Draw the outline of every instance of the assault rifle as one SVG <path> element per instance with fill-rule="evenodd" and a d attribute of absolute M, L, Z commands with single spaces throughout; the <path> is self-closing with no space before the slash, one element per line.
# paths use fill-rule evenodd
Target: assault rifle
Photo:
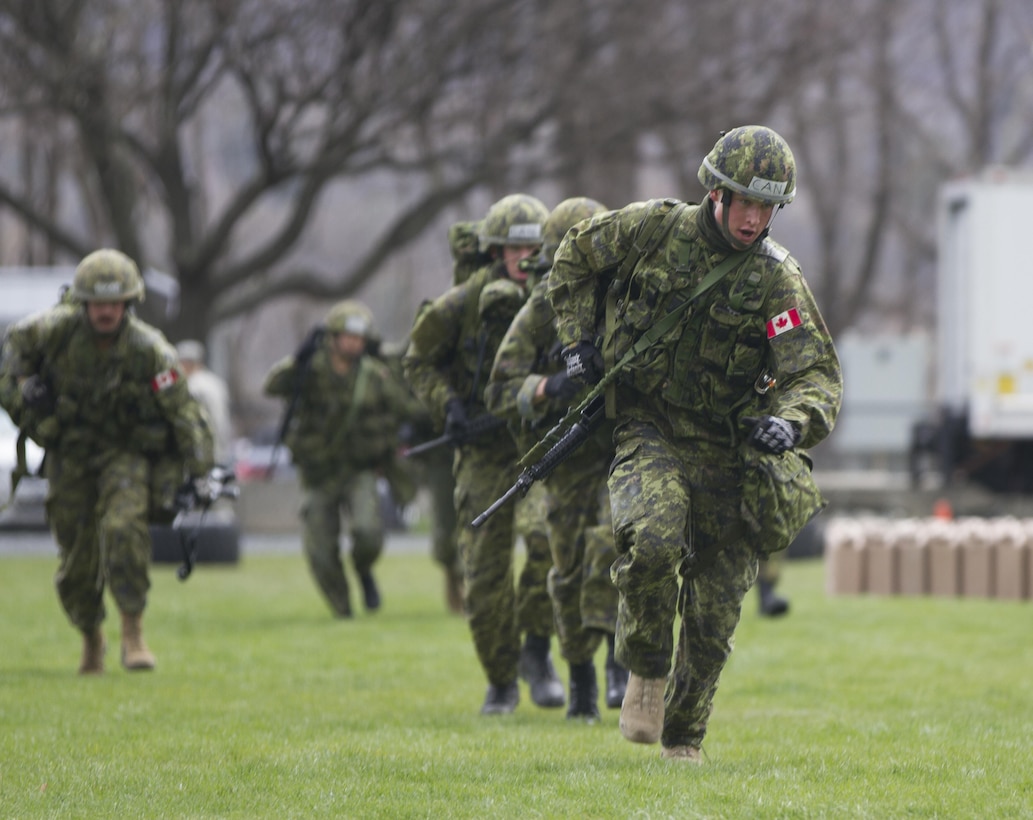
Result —
<path fill-rule="evenodd" d="M 206 515 L 211 506 L 220 498 L 235 500 L 239 497 L 239 487 L 233 484 L 236 478 L 233 470 L 216 465 L 206 477 L 184 483 L 177 491 L 175 498 L 176 515 L 172 523 L 172 529 L 180 531 L 184 560 L 183 564 L 177 569 L 177 576 L 180 581 L 185 581 L 191 574 L 197 559 L 199 535 Z M 187 535 L 183 530 L 186 515 L 197 509 L 200 513 L 196 523 Z"/>
<path fill-rule="evenodd" d="M 326 328 L 322 325 L 317 325 L 312 329 L 295 354 L 295 371 L 291 394 L 279 427 L 278 433 L 265 474 L 265 480 L 271 479 L 276 469 L 280 449 L 286 436 L 296 409 L 303 385 L 311 363 L 311 359 L 319 348 L 326 333 Z"/>
<path fill-rule="evenodd" d="M 470 421 L 465 432 L 459 436 L 445 434 L 417 445 L 406 450 L 403 455 L 407 458 L 423 454 L 442 446 L 449 445 L 453 446 L 477 440 L 488 434 L 505 426 L 505 420 L 490 414 L 483 414 Z"/>
<path fill-rule="evenodd" d="M 544 479 L 558 466 L 569 458 L 587 440 L 604 415 L 605 409 L 605 399 L 601 395 L 594 398 L 581 410 L 579 418 L 564 431 L 565 418 L 552 428 L 546 436 L 520 460 L 522 465 L 526 465 L 514 484 L 499 498 L 473 520 L 472 525 L 476 529 L 516 495 L 525 496 L 534 482 Z"/>

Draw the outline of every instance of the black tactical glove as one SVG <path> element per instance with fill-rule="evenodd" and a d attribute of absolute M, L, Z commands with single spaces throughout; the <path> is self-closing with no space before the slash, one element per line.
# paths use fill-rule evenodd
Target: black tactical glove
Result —
<path fill-rule="evenodd" d="M 237 491 L 235 487 L 230 486 L 235 479 L 235 475 L 231 469 L 216 465 L 208 473 L 193 475 L 181 484 L 176 493 L 176 506 L 178 510 L 189 511 L 200 505 L 206 508 L 222 497 L 237 498 Z"/>
<path fill-rule="evenodd" d="M 586 341 L 582 341 L 565 349 L 562 354 L 566 367 L 566 375 L 578 385 L 594 385 L 602 379 L 605 372 L 605 367 L 601 353 L 594 345 Z"/>
<path fill-rule="evenodd" d="M 748 418 L 743 420 L 749 422 L 755 422 L 746 439 L 747 443 L 761 451 L 777 455 L 783 453 L 796 445 L 800 441 L 801 432 L 794 424 L 787 420 L 776 416 L 765 415 L 757 419 Z"/>
<path fill-rule="evenodd" d="M 581 386 L 571 380 L 565 372 L 559 372 L 550 376 L 545 380 L 544 393 L 548 398 L 569 402 L 580 390 Z"/>
<path fill-rule="evenodd" d="M 469 422 L 464 404 L 460 398 L 452 398 L 446 404 L 445 408 L 446 412 L 445 425 L 444 433 L 455 441 L 462 441 L 468 430 Z"/>
<path fill-rule="evenodd" d="M 55 407 L 55 398 L 47 381 L 39 375 L 31 375 L 20 384 L 20 390 L 24 406 L 44 416 L 53 414 Z"/>

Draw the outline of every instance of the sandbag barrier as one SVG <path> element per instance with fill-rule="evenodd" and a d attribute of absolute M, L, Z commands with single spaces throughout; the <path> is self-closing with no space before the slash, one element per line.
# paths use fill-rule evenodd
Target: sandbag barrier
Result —
<path fill-rule="evenodd" d="M 949 520 L 935 517 L 894 519 L 834 517 L 827 521 L 824 533 L 824 552 L 827 592 L 831 595 L 923 595 L 1028 600 L 1033 589 L 1033 519 L 1006 516 L 994 518 L 965 517 Z"/>

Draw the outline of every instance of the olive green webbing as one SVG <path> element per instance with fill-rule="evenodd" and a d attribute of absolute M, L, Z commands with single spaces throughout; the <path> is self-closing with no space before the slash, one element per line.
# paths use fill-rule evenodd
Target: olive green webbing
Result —
<path fill-rule="evenodd" d="M 617 322 L 617 304 L 621 297 L 626 295 L 625 291 L 640 260 L 653 253 L 687 207 L 685 203 L 666 198 L 643 222 L 630 250 L 623 260 L 606 294 L 605 309 L 605 331 L 601 350 L 605 371 L 610 372 L 616 364 L 615 341 L 615 329 Z M 608 419 L 616 416 L 616 401 L 614 387 L 611 383 L 605 393 L 605 414 Z"/>
<path fill-rule="evenodd" d="M 611 385 L 626 366 L 668 332 L 673 329 L 686 309 L 727 274 L 736 268 L 750 255 L 751 250 L 733 253 L 709 272 L 684 302 L 678 305 L 669 313 L 649 328 L 614 366 L 609 368 L 602 378 L 576 407 L 571 408 L 561 421 L 521 459 L 519 466 L 525 467 L 536 462 L 557 441 L 553 434 L 561 434 Z"/>

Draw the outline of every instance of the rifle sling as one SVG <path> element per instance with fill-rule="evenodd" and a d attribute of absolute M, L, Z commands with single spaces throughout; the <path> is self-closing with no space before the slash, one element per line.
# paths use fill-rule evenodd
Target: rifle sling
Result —
<path fill-rule="evenodd" d="M 614 329 L 617 323 L 617 304 L 627 287 L 640 260 L 653 253 L 687 207 L 685 203 L 667 199 L 645 219 L 628 252 L 623 259 L 611 285 L 606 291 L 605 312 L 605 332 L 601 351 L 606 371 L 612 370 L 616 363 L 614 345 Z M 615 386 L 611 384 L 605 392 L 606 418 L 614 418 L 616 414 Z"/>
<path fill-rule="evenodd" d="M 543 448 L 552 443 L 552 434 L 570 427 L 574 419 L 582 414 L 616 379 L 619 374 L 628 364 L 676 326 L 685 311 L 727 274 L 736 268 L 750 255 L 751 251 L 740 251 L 730 255 L 708 273 L 686 300 L 649 328 L 614 366 L 608 369 L 603 377 L 576 407 L 571 408 L 560 422 L 519 461 L 520 466 L 525 467 L 537 461 Z"/>
<path fill-rule="evenodd" d="M 578 414 L 584 409 L 614 381 L 619 373 L 633 360 L 676 326 L 682 315 L 689 307 L 725 276 L 741 264 L 749 254 L 749 251 L 741 251 L 730 255 L 708 273 L 686 300 L 650 327 L 613 367 L 609 369 L 603 377 L 576 408 L 568 414 L 568 418 Z"/>

